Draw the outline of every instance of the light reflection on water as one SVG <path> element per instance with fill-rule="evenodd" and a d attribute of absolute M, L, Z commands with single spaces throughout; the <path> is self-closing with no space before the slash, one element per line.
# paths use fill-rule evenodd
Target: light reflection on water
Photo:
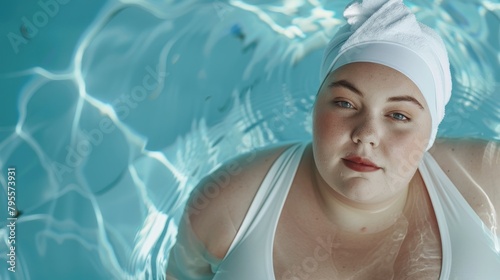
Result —
<path fill-rule="evenodd" d="M 267 144 L 310 137 L 311 129 L 310 111 L 319 82 L 318 77 L 321 50 L 339 25 L 342 11 L 348 1 L 275 1 L 214 1 L 110 1 L 104 4 L 91 4 L 68 1 L 36 31 L 18 27 L 21 18 L 28 18 L 44 10 L 39 6 L 11 6 L 12 14 L 6 14 L 2 34 L 24 32 L 28 39 L 14 49 L 10 43 L 1 45 L 4 64 L 0 66 L 0 83 L 3 95 L 0 146 L 1 183 L 6 186 L 5 169 L 16 165 L 18 173 L 17 204 L 22 213 L 17 227 L 18 251 L 17 279 L 98 278 L 109 279 L 162 278 L 169 250 L 174 241 L 179 214 L 190 191 L 205 174 L 233 156 Z M 448 44 L 454 76 L 454 92 L 440 131 L 442 136 L 500 139 L 500 80 L 498 76 L 500 55 L 500 6 L 497 2 L 447 1 L 413 1 L 408 3 L 420 19 L 438 30 Z M 2 262 L 6 260 L 6 242 L 0 244 Z M 8 233 L 2 222 L 0 234 L 5 241 Z M 5 270 L 0 272 L 1 279 L 13 276 Z M 0 211 L 1 222 L 6 220 L 6 211 Z M 7 200 L 3 191 L 0 199 Z"/>

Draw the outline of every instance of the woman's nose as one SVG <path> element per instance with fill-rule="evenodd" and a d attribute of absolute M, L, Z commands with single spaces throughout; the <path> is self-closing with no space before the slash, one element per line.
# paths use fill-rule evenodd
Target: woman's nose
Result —
<path fill-rule="evenodd" d="M 365 118 L 359 122 L 354 129 L 351 137 L 353 142 L 357 144 L 368 144 L 373 147 L 378 147 L 380 139 L 379 135 L 381 134 L 380 128 L 377 128 L 376 121 L 372 118 Z"/>

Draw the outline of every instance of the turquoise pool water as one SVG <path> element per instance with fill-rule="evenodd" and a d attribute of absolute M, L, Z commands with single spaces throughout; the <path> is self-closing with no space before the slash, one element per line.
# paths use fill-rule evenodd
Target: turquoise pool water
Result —
<path fill-rule="evenodd" d="M 134 0 L 112 1 L 43 0 L 29 4 L 8 0 L 0 11 L 0 95 L 0 181 L 4 190 L 0 195 L 0 245 L 0 279 L 162 279 L 169 251 L 174 241 L 180 212 L 190 191 L 201 178 L 225 160 L 258 147 L 280 142 L 310 138 L 311 128 L 310 112 L 319 81 L 318 77 L 322 48 L 339 26 L 342 11 L 348 1 L 153 1 Z M 438 30 L 448 45 L 454 78 L 454 92 L 439 134 L 450 137 L 472 137 L 500 140 L 500 1 L 405 1 L 421 20 Z M 8 168 L 15 168 L 15 202 L 20 214 L 16 220 L 8 213 Z M 11 220 L 15 222 L 15 272 L 9 271 L 10 248 Z"/>

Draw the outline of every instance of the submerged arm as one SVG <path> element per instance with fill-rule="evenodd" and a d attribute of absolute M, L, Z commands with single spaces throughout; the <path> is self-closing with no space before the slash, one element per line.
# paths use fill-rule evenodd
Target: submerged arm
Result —
<path fill-rule="evenodd" d="M 217 265 L 217 259 L 210 254 L 202 242 L 201 242 L 193 231 L 189 222 L 189 218 L 185 216 L 180 223 L 177 237 L 177 241 L 170 251 L 167 270 L 167 279 L 180 280 L 208 280 L 214 278 L 214 273 L 212 272 L 211 265 Z"/>

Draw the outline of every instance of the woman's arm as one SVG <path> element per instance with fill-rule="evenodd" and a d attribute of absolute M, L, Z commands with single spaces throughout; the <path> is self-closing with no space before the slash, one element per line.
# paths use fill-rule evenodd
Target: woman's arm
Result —
<path fill-rule="evenodd" d="M 179 227 L 177 236 L 177 240 L 170 253 L 167 270 L 167 279 L 188 280 L 199 280 L 212 279 L 215 275 L 211 266 L 217 266 L 220 262 L 223 256 L 216 256 L 213 254 L 220 254 L 219 250 L 221 242 L 222 243 L 228 240 L 228 233 L 232 233 L 232 227 L 228 214 L 226 201 L 228 197 L 226 190 L 234 179 L 228 175 L 219 176 L 226 166 L 222 166 L 221 168 L 203 178 L 194 189 L 189 198 L 186 204 L 183 215 L 179 223 Z"/>
<path fill-rule="evenodd" d="M 208 280 L 213 278 L 214 274 L 212 270 L 212 265 L 217 266 L 220 260 L 210 254 L 203 243 L 199 239 L 193 231 L 189 218 L 188 210 L 184 214 L 179 224 L 179 228 L 177 236 L 177 240 L 170 252 L 168 263 L 166 279 L 182 280 L 186 279 L 195 280 Z"/>

